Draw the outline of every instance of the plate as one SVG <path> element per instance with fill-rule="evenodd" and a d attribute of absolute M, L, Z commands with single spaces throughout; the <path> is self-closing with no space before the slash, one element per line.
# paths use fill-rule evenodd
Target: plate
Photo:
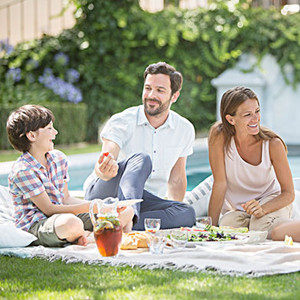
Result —
<path fill-rule="evenodd" d="M 117 205 L 117 207 L 126 207 L 131 206 L 135 204 L 143 201 L 143 199 L 129 199 L 127 200 L 120 200 Z"/>
<path fill-rule="evenodd" d="M 242 235 L 247 237 L 246 243 L 248 244 L 252 243 L 256 243 L 265 242 L 267 238 L 268 234 L 268 232 L 266 231 L 250 231 L 247 233 L 242 234 Z"/>

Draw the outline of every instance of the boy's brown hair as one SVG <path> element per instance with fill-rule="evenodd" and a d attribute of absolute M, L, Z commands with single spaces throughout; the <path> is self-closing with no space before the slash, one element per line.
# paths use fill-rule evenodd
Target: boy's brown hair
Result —
<path fill-rule="evenodd" d="M 19 151 L 23 152 L 30 151 L 31 143 L 25 134 L 31 131 L 35 131 L 48 125 L 51 121 L 54 122 L 54 116 L 52 112 L 48 109 L 42 106 L 36 105 L 24 105 L 11 113 L 7 121 L 6 128 L 7 133 L 9 141 L 14 148 Z"/>

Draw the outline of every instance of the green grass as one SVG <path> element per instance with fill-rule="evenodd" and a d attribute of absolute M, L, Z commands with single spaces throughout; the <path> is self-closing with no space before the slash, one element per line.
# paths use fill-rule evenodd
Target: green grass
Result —
<path fill-rule="evenodd" d="M 69 155 L 85 153 L 100 152 L 102 147 L 98 144 L 91 144 L 82 143 L 78 144 L 69 146 L 65 146 L 61 145 L 55 146 L 55 148 L 63 152 L 67 155 Z M 0 151 L 0 162 L 13 161 L 15 161 L 21 154 L 21 153 L 15 150 L 5 150 Z"/>
<path fill-rule="evenodd" d="M 49 262 L 45 260 L 36 258 L 32 259 L 23 259 L 12 257 L 0 256 L 0 299 L 144 299 L 267 299 L 300 299 L 300 272 L 284 275 L 268 276 L 257 278 L 223 276 L 211 273 L 174 271 L 170 270 L 144 270 L 140 268 L 87 265 L 81 263 L 67 264 L 61 261 Z"/>

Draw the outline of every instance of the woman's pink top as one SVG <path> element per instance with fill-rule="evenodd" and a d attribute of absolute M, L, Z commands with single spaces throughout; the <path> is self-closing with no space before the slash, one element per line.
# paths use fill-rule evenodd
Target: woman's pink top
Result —
<path fill-rule="evenodd" d="M 248 163 L 241 158 L 237 150 L 234 139 L 232 137 L 228 153 L 225 152 L 225 165 L 227 181 L 227 191 L 225 196 L 225 200 L 223 208 L 223 212 L 229 210 L 244 210 L 241 206 L 241 204 L 253 199 L 260 200 L 272 194 L 279 194 L 281 189 L 276 177 L 275 172 L 270 159 L 269 146 L 269 141 L 263 141 L 262 146 L 262 155 L 260 164 L 255 166 Z"/>

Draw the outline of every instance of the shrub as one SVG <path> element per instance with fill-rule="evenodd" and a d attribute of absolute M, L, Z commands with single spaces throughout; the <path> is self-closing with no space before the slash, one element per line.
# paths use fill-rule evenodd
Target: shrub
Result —
<path fill-rule="evenodd" d="M 287 63 L 294 67 L 294 76 L 289 83 L 295 84 L 300 81 L 300 58 L 298 54 L 300 33 L 300 14 L 282 16 L 279 11 L 249 7 L 249 1 L 216 1 L 206 9 L 183 10 L 171 7 L 154 14 L 149 13 L 141 10 L 137 0 L 111 1 L 78 0 L 77 23 L 71 31 L 64 33 L 58 38 L 63 49 L 77 39 L 72 51 L 76 57 L 82 77 L 80 83 L 84 99 L 88 106 L 89 131 L 87 136 L 90 141 L 97 137 L 98 124 L 114 113 L 130 106 L 140 104 L 143 81 L 143 71 L 148 64 L 158 61 L 166 61 L 182 72 L 184 78 L 183 87 L 180 98 L 171 108 L 191 120 L 198 131 L 206 129 L 215 121 L 216 101 L 216 89 L 210 84 L 212 80 L 228 68 L 233 67 L 242 53 L 250 52 L 256 55 L 259 61 L 268 52 L 275 56 L 283 72 Z"/>
<path fill-rule="evenodd" d="M 52 47 L 45 46 L 49 40 L 53 46 L 54 38 L 47 39 L 43 39 L 21 44 L 14 49 L 5 41 L 0 42 L 0 80 L 2 80 L 0 87 L 0 106 L 1 110 L 0 139 L 0 149 L 7 149 L 11 148 L 7 139 L 6 132 L 6 121 L 10 112 L 15 109 L 25 104 L 31 103 L 43 105 L 51 109 L 56 117 L 55 125 L 60 133 L 57 137 L 56 143 L 61 144 L 66 144 L 80 142 L 86 140 L 87 116 L 87 109 L 86 104 L 78 104 L 82 99 L 81 91 L 73 85 L 79 80 L 80 75 L 76 69 L 68 67 L 69 57 L 65 54 Z M 49 51 L 53 51 L 53 58 L 50 62 L 45 58 L 49 56 Z M 28 45 L 34 48 L 34 51 L 29 51 Z"/>
<path fill-rule="evenodd" d="M 87 127 L 87 108 L 85 104 L 81 103 L 82 104 L 62 103 L 58 102 L 54 103 L 45 103 L 44 106 L 48 108 L 53 112 L 55 117 L 55 121 L 54 125 L 59 133 L 56 137 L 55 144 L 67 144 L 80 142 L 85 140 L 85 138 Z M 6 122 L 10 113 L 21 105 L 9 104 L 4 105 L 0 105 L 0 149 L 11 149 L 6 133 Z"/>

